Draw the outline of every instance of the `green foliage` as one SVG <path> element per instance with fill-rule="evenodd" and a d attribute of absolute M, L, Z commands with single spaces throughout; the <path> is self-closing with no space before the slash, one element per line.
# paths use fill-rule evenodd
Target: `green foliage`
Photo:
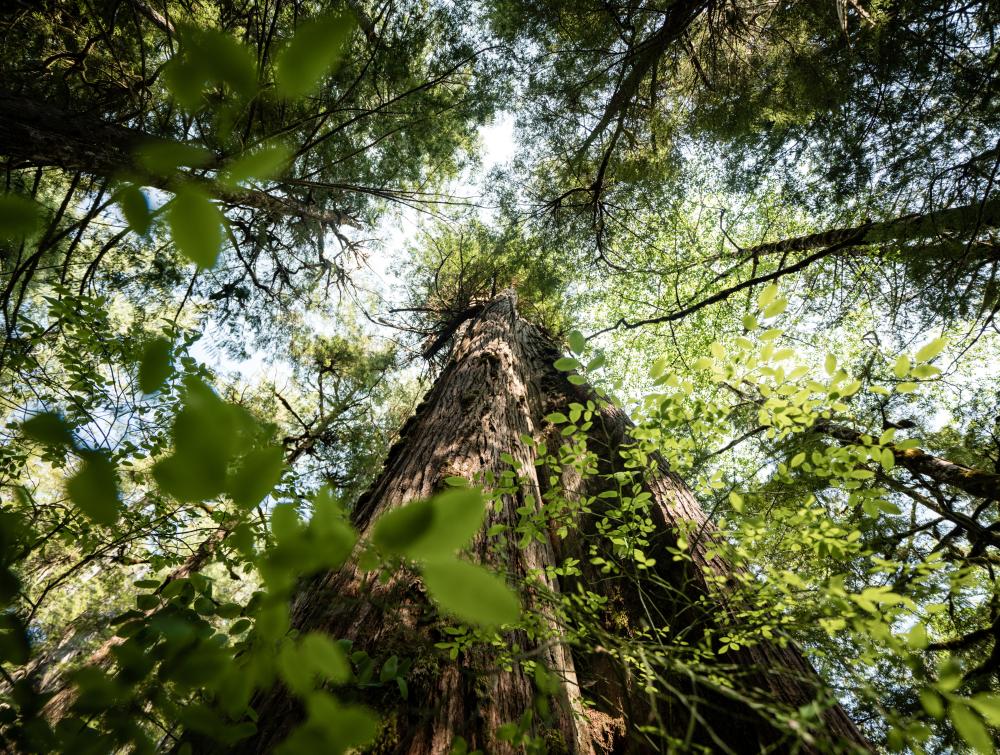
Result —
<path fill-rule="evenodd" d="M 174 241 L 179 251 L 202 268 L 210 268 L 214 266 L 219 254 L 223 237 L 223 216 L 203 191 L 189 185 L 179 189 L 167 212 L 167 220 Z"/>
<path fill-rule="evenodd" d="M 378 522 L 373 531 L 373 543 L 388 552 L 405 556 L 412 559 L 433 559 L 451 556 L 470 541 L 481 528 L 485 513 L 484 502 L 479 491 L 471 489 L 454 489 L 442 493 L 429 500 L 411 503 L 387 513 Z"/>
<path fill-rule="evenodd" d="M 264 725 L 253 706 L 269 689 L 286 688 L 306 715 L 276 751 L 289 753 L 399 750 L 398 734 L 451 662 L 480 690 L 485 673 L 517 674 L 534 697 L 479 746 L 563 752 L 557 720 L 567 699 L 554 649 L 574 661 L 585 719 L 615 748 L 716 752 L 732 711 L 751 710 L 774 730 L 768 748 L 832 748 L 820 711 L 840 701 L 879 750 L 991 752 L 1000 722 L 997 563 L 996 301 L 996 7 L 919 1 L 719 6 L 677 2 L 654 12 L 637 5 L 489 0 L 472 13 L 460 4 L 402 1 L 377 12 L 280 3 L 269 10 L 218 3 L 37 4 L 0 17 L 8 49 L 0 64 L 6 183 L 0 202 L 0 370 L 5 420 L 0 450 L 0 738 L 20 752 L 102 752 L 237 746 Z M 569 345 L 570 356 L 546 353 L 544 375 L 520 375 L 532 420 L 503 435 L 490 417 L 457 416 L 496 434 L 498 467 L 470 481 L 442 465 L 443 493 L 376 513 L 362 496 L 425 385 L 404 355 L 431 351 L 431 374 L 462 341 L 466 318 L 513 286 L 523 315 Z M 820 672 L 808 704 L 787 706 L 754 681 L 756 657 L 797 645 Z M 399 242 L 400 291 L 371 290 L 362 268 L 382 252 L 371 241 L 411 222 L 388 214 L 393 205 L 427 211 L 418 233 Z M 470 190 L 480 125 L 516 107 L 518 154 Z M 402 617 L 353 643 L 300 624 L 324 612 Z M 40 711 L 62 683 L 71 694 L 57 726 Z M 360 577 L 364 591 L 322 592 L 342 567 Z M 641 698 L 641 715 L 618 703 L 617 676 Z M 454 755 L 470 752 L 467 739 L 448 731 Z M 494 371 L 516 356 L 499 350 L 487 360 Z M 402 328 L 387 338 L 385 309 Z"/>
<path fill-rule="evenodd" d="M 299 25 L 285 48 L 280 52 L 275 64 L 275 78 L 277 89 L 282 96 L 293 98 L 301 97 L 309 94 L 320 84 L 322 79 L 333 71 L 341 60 L 355 26 L 354 17 L 345 11 L 340 13 L 311 19 Z"/>
<path fill-rule="evenodd" d="M 422 565 L 421 571 L 431 597 L 447 612 L 466 622 L 490 626 L 517 623 L 521 613 L 519 602 L 502 580 L 480 566 L 456 560 L 433 560 Z"/>
<path fill-rule="evenodd" d="M 0 238 L 8 240 L 17 240 L 29 235 L 37 228 L 41 219 L 41 209 L 38 204 L 25 197 L 10 193 L 0 194 Z"/>

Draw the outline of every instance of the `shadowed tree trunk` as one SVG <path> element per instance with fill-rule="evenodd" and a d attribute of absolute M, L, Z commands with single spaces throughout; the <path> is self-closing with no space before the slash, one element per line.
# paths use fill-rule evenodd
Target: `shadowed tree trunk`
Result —
<path fill-rule="evenodd" d="M 470 550 L 482 562 L 506 572 L 517 583 L 535 585 L 521 592 L 526 608 L 539 613 L 554 639 L 533 641 L 521 629 L 505 633 L 504 646 L 542 663 L 560 679 L 548 722 L 535 717 L 534 734 L 544 739 L 547 751 L 575 753 L 664 751 L 664 743 L 640 733 L 638 727 L 659 722 L 679 741 L 687 737 L 722 750 L 758 752 L 766 743 L 781 746 L 781 735 L 744 701 L 747 691 L 794 710 L 814 699 L 815 673 L 795 648 L 760 645 L 726 656 L 738 688 L 728 698 L 687 685 L 684 693 L 700 703 L 693 722 L 688 704 L 656 709 L 642 685 L 632 681 L 632 672 L 602 648 L 579 649 L 557 639 L 565 635 L 543 597 L 576 588 L 572 579 L 561 585 L 544 571 L 581 547 L 572 528 L 564 540 L 555 531 L 520 548 L 512 531 L 526 511 L 538 511 L 549 489 L 572 490 L 589 496 L 612 485 L 606 474 L 618 471 L 621 447 L 629 442 L 630 423 L 623 411 L 611 406 L 600 411 L 588 442 L 600 459 L 600 474 L 573 481 L 565 471 L 555 487 L 545 464 L 536 464 L 537 441 L 559 437 L 545 415 L 597 397 L 589 388 L 571 385 L 552 365 L 561 353 L 546 332 L 518 317 L 514 292 L 506 292 L 486 305 L 472 309 L 473 318 L 458 326 L 450 359 L 390 453 L 380 477 L 354 510 L 355 525 L 366 536 L 380 515 L 407 502 L 432 495 L 452 476 L 499 482 L 510 469 L 511 456 L 520 470 L 512 492 L 502 496 L 498 507 L 488 507 L 487 522 Z M 382 696 L 364 699 L 390 720 L 375 750 L 396 753 L 448 753 L 457 737 L 489 754 L 515 751 L 496 736 L 497 727 L 517 720 L 536 703 L 535 683 L 515 662 L 511 671 L 499 668 L 495 651 L 480 645 L 450 661 L 432 646 L 447 636 L 417 577 L 400 570 L 385 582 L 351 562 L 342 569 L 312 579 L 299 590 L 292 612 L 295 629 L 325 631 L 380 659 L 394 654 L 414 659 L 407 700 Z M 659 551 L 674 543 L 677 527 L 694 522 L 703 532 L 691 545 L 692 560 L 679 565 L 662 551 L 660 577 L 673 588 L 654 596 L 655 610 L 672 625 L 703 626 L 730 610 L 723 605 L 692 609 L 707 592 L 708 577 L 730 573 L 726 563 L 706 555 L 712 529 L 684 483 L 666 471 L 646 480 Z M 236 747 L 239 752 L 269 752 L 303 718 L 294 699 L 280 686 L 255 700 L 259 732 Z M 651 614 L 628 588 L 586 573 L 578 580 L 594 591 L 606 590 L 634 628 Z M 824 740 L 844 739 L 863 750 L 868 746 L 839 705 L 826 710 Z M 508 525 L 509 531 L 488 538 L 485 532 L 494 524 Z M 815 750 L 808 742 L 798 741 L 798 752 Z"/>

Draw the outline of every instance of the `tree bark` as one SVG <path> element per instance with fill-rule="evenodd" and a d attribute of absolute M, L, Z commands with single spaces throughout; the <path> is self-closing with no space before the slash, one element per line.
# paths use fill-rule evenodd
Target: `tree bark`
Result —
<path fill-rule="evenodd" d="M 891 443 L 889 447 L 897 465 L 904 467 L 916 477 L 923 475 L 938 483 L 955 487 L 975 498 L 983 498 L 989 500 L 1000 500 L 1000 474 L 971 468 L 929 453 L 919 448 L 901 449 Z M 848 426 L 827 421 L 821 421 L 814 424 L 814 429 L 844 443 L 855 445 L 864 445 L 863 434 Z"/>
<path fill-rule="evenodd" d="M 354 508 L 353 519 L 363 537 L 384 512 L 436 492 L 450 475 L 478 481 L 490 472 L 495 480 L 511 467 L 502 457 L 512 456 L 520 470 L 515 493 L 501 496 L 499 508 L 488 507 L 487 520 L 471 551 L 481 562 L 501 569 L 521 585 L 528 573 L 539 573 L 543 589 L 558 595 L 561 585 L 543 570 L 580 546 L 572 531 L 563 541 L 553 530 L 547 540 L 519 547 L 513 535 L 487 537 L 484 530 L 497 523 L 513 529 L 526 506 L 537 511 L 552 483 L 545 467 L 536 463 L 535 441 L 558 436 L 546 415 L 573 402 L 595 398 L 590 388 L 573 386 L 552 365 L 561 353 L 544 331 L 518 317 L 514 292 L 505 292 L 459 327 L 449 362 L 390 452 L 380 477 Z M 419 755 L 448 753 L 456 737 L 490 754 L 514 751 L 495 736 L 498 726 L 518 719 L 535 704 L 532 680 L 515 664 L 512 671 L 498 670 L 495 652 L 479 647 L 448 663 L 433 648 L 442 626 L 415 576 L 398 572 L 384 583 L 351 562 L 342 569 L 313 578 L 301 587 L 292 607 L 293 626 L 300 631 L 324 631 L 375 657 L 415 657 L 408 701 L 367 700 L 392 720 L 391 738 L 379 740 L 376 751 Z M 644 688 L 630 679 L 631 672 L 601 648 L 579 649 L 559 641 L 535 643 L 519 630 L 506 633 L 505 644 L 541 661 L 561 679 L 550 723 L 534 727 L 553 753 L 661 752 L 665 744 L 645 738 L 636 727 L 655 722 Z M 684 607 L 709 594 L 707 576 L 732 573 L 725 561 L 707 554 L 713 529 L 687 487 L 660 462 L 661 473 L 646 479 L 663 576 L 684 600 L 663 596 L 660 606 L 677 624 L 711 621 L 711 617 Z M 733 697 L 725 701 L 706 693 L 697 727 L 684 708 L 654 711 L 677 738 L 684 738 L 691 723 L 696 738 L 734 752 L 757 751 L 765 744 L 806 752 L 817 751 L 808 738 L 791 744 L 760 716 Z M 738 684 L 752 686 L 771 701 L 795 708 L 813 701 L 819 678 L 795 647 L 761 644 L 726 657 L 741 668 Z M 279 686 L 254 700 L 259 732 L 235 748 L 240 753 L 269 753 L 302 718 L 295 699 Z M 630 443 L 630 422 L 622 410 L 607 405 L 601 412 L 589 442 L 601 459 L 601 473 L 615 472 L 623 445 Z M 861 750 L 869 747 L 839 705 L 824 713 L 824 739 L 846 741 Z M 691 544 L 692 561 L 677 567 L 664 549 L 675 542 L 677 528 L 693 523 L 704 533 Z M 521 592 L 528 608 L 540 612 L 556 637 L 565 636 L 533 589 Z M 632 626 L 638 626 L 644 614 L 628 594 L 620 600 Z M 602 474 L 577 481 L 579 487 L 609 485 Z M 600 590 L 606 580 L 585 578 L 589 590 Z M 708 614 L 722 615 L 731 608 L 717 603 Z M 582 703 L 581 683 L 588 688 L 589 705 Z"/>
<path fill-rule="evenodd" d="M 830 229 L 817 233 L 765 243 L 744 249 L 742 253 L 749 258 L 770 254 L 782 254 L 790 252 L 808 251 L 850 242 L 845 248 L 890 242 L 898 242 L 952 235 L 965 236 L 982 229 L 1000 227 L 1000 200 L 994 199 L 974 204 L 949 208 L 921 214 L 912 214 L 877 223 L 868 223 L 858 226 Z M 956 250 L 950 250 L 949 254 L 954 255 Z"/>

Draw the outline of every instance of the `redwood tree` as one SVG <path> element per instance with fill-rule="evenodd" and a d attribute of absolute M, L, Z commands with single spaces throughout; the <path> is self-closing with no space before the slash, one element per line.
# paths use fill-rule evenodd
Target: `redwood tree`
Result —
<path fill-rule="evenodd" d="M 402 656 L 411 660 L 406 697 L 378 692 L 360 697 L 387 717 L 376 750 L 417 754 L 470 750 L 509 752 L 520 748 L 558 752 L 661 751 L 700 745 L 720 751 L 867 749 L 868 745 L 838 703 L 823 698 L 822 685 L 806 658 L 790 643 L 762 643 L 727 654 L 724 663 L 708 663 L 716 630 L 732 619 L 736 606 L 724 596 L 733 570 L 716 552 L 719 539 L 688 488 L 654 452 L 640 465 L 628 415 L 576 375 L 568 375 L 553 337 L 518 315 L 515 292 L 509 290 L 485 304 L 473 306 L 455 327 L 450 358 L 428 395 L 404 427 L 376 483 L 358 503 L 352 515 L 363 542 L 369 541 L 382 514 L 433 494 L 462 478 L 494 492 L 484 526 L 471 545 L 472 555 L 519 586 L 526 610 L 521 624 L 505 628 L 500 642 L 471 643 L 449 658 L 433 646 L 455 636 L 446 632 L 451 622 L 428 601 L 418 573 L 404 567 L 381 575 L 362 557 L 304 583 L 293 602 L 292 623 L 299 632 L 321 631 L 372 657 Z M 633 516 L 651 524 L 643 582 L 598 567 L 609 554 L 606 511 L 624 487 L 641 486 Z M 283 740 L 302 717 L 296 698 L 280 686 L 255 699 L 258 734 L 236 745 L 239 752 L 267 752 Z M 654 636 L 664 647 L 701 646 L 701 661 L 645 661 L 621 651 L 629 639 Z M 605 599 L 588 646 L 573 641 L 580 631 L 567 600 L 591 591 Z M 811 731 L 788 724 L 788 715 L 818 699 L 822 710 Z M 565 411 L 579 424 L 579 432 L 566 432 L 556 425 Z M 575 556 L 580 569 L 559 571 L 558 565 Z M 584 453 L 580 463 L 571 463 L 573 440 Z M 687 557 L 677 557 L 680 533 L 685 533 Z M 565 440 L 559 465 L 551 451 Z M 532 519 L 544 523 L 534 531 L 524 523 Z"/>

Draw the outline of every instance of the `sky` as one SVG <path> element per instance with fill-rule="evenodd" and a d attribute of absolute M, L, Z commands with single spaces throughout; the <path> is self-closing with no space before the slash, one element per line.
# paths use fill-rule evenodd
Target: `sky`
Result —
<path fill-rule="evenodd" d="M 429 216 L 413 208 L 402 207 L 386 213 L 377 228 L 360 232 L 359 237 L 373 239 L 368 245 L 367 267 L 355 273 L 356 280 L 362 288 L 374 290 L 388 302 L 399 301 L 403 283 L 393 270 L 402 259 L 406 249 L 416 237 L 421 225 Z M 516 151 L 514 113 L 504 112 L 479 130 L 480 145 L 478 166 L 466 170 L 452 186 L 446 188 L 443 192 L 474 201 L 484 193 L 485 181 L 491 169 L 509 163 Z M 213 349 L 210 344 L 221 342 L 207 332 L 192 350 L 192 356 L 219 373 L 253 383 L 263 380 L 275 382 L 279 387 L 291 377 L 290 365 L 271 359 L 265 351 L 257 351 L 245 360 L 233 359 L 221 349 Z M 307 319 L 315 331 L 333 333 L 336 329 L 335 320 L 316 315 Z M 380 335 L 389 336 L 388 332 L 379 333 L 379 327 L 371 323 L 371 329 Z M 330 246 L 337 243 L 335 239 L 329 239 Z"/>

